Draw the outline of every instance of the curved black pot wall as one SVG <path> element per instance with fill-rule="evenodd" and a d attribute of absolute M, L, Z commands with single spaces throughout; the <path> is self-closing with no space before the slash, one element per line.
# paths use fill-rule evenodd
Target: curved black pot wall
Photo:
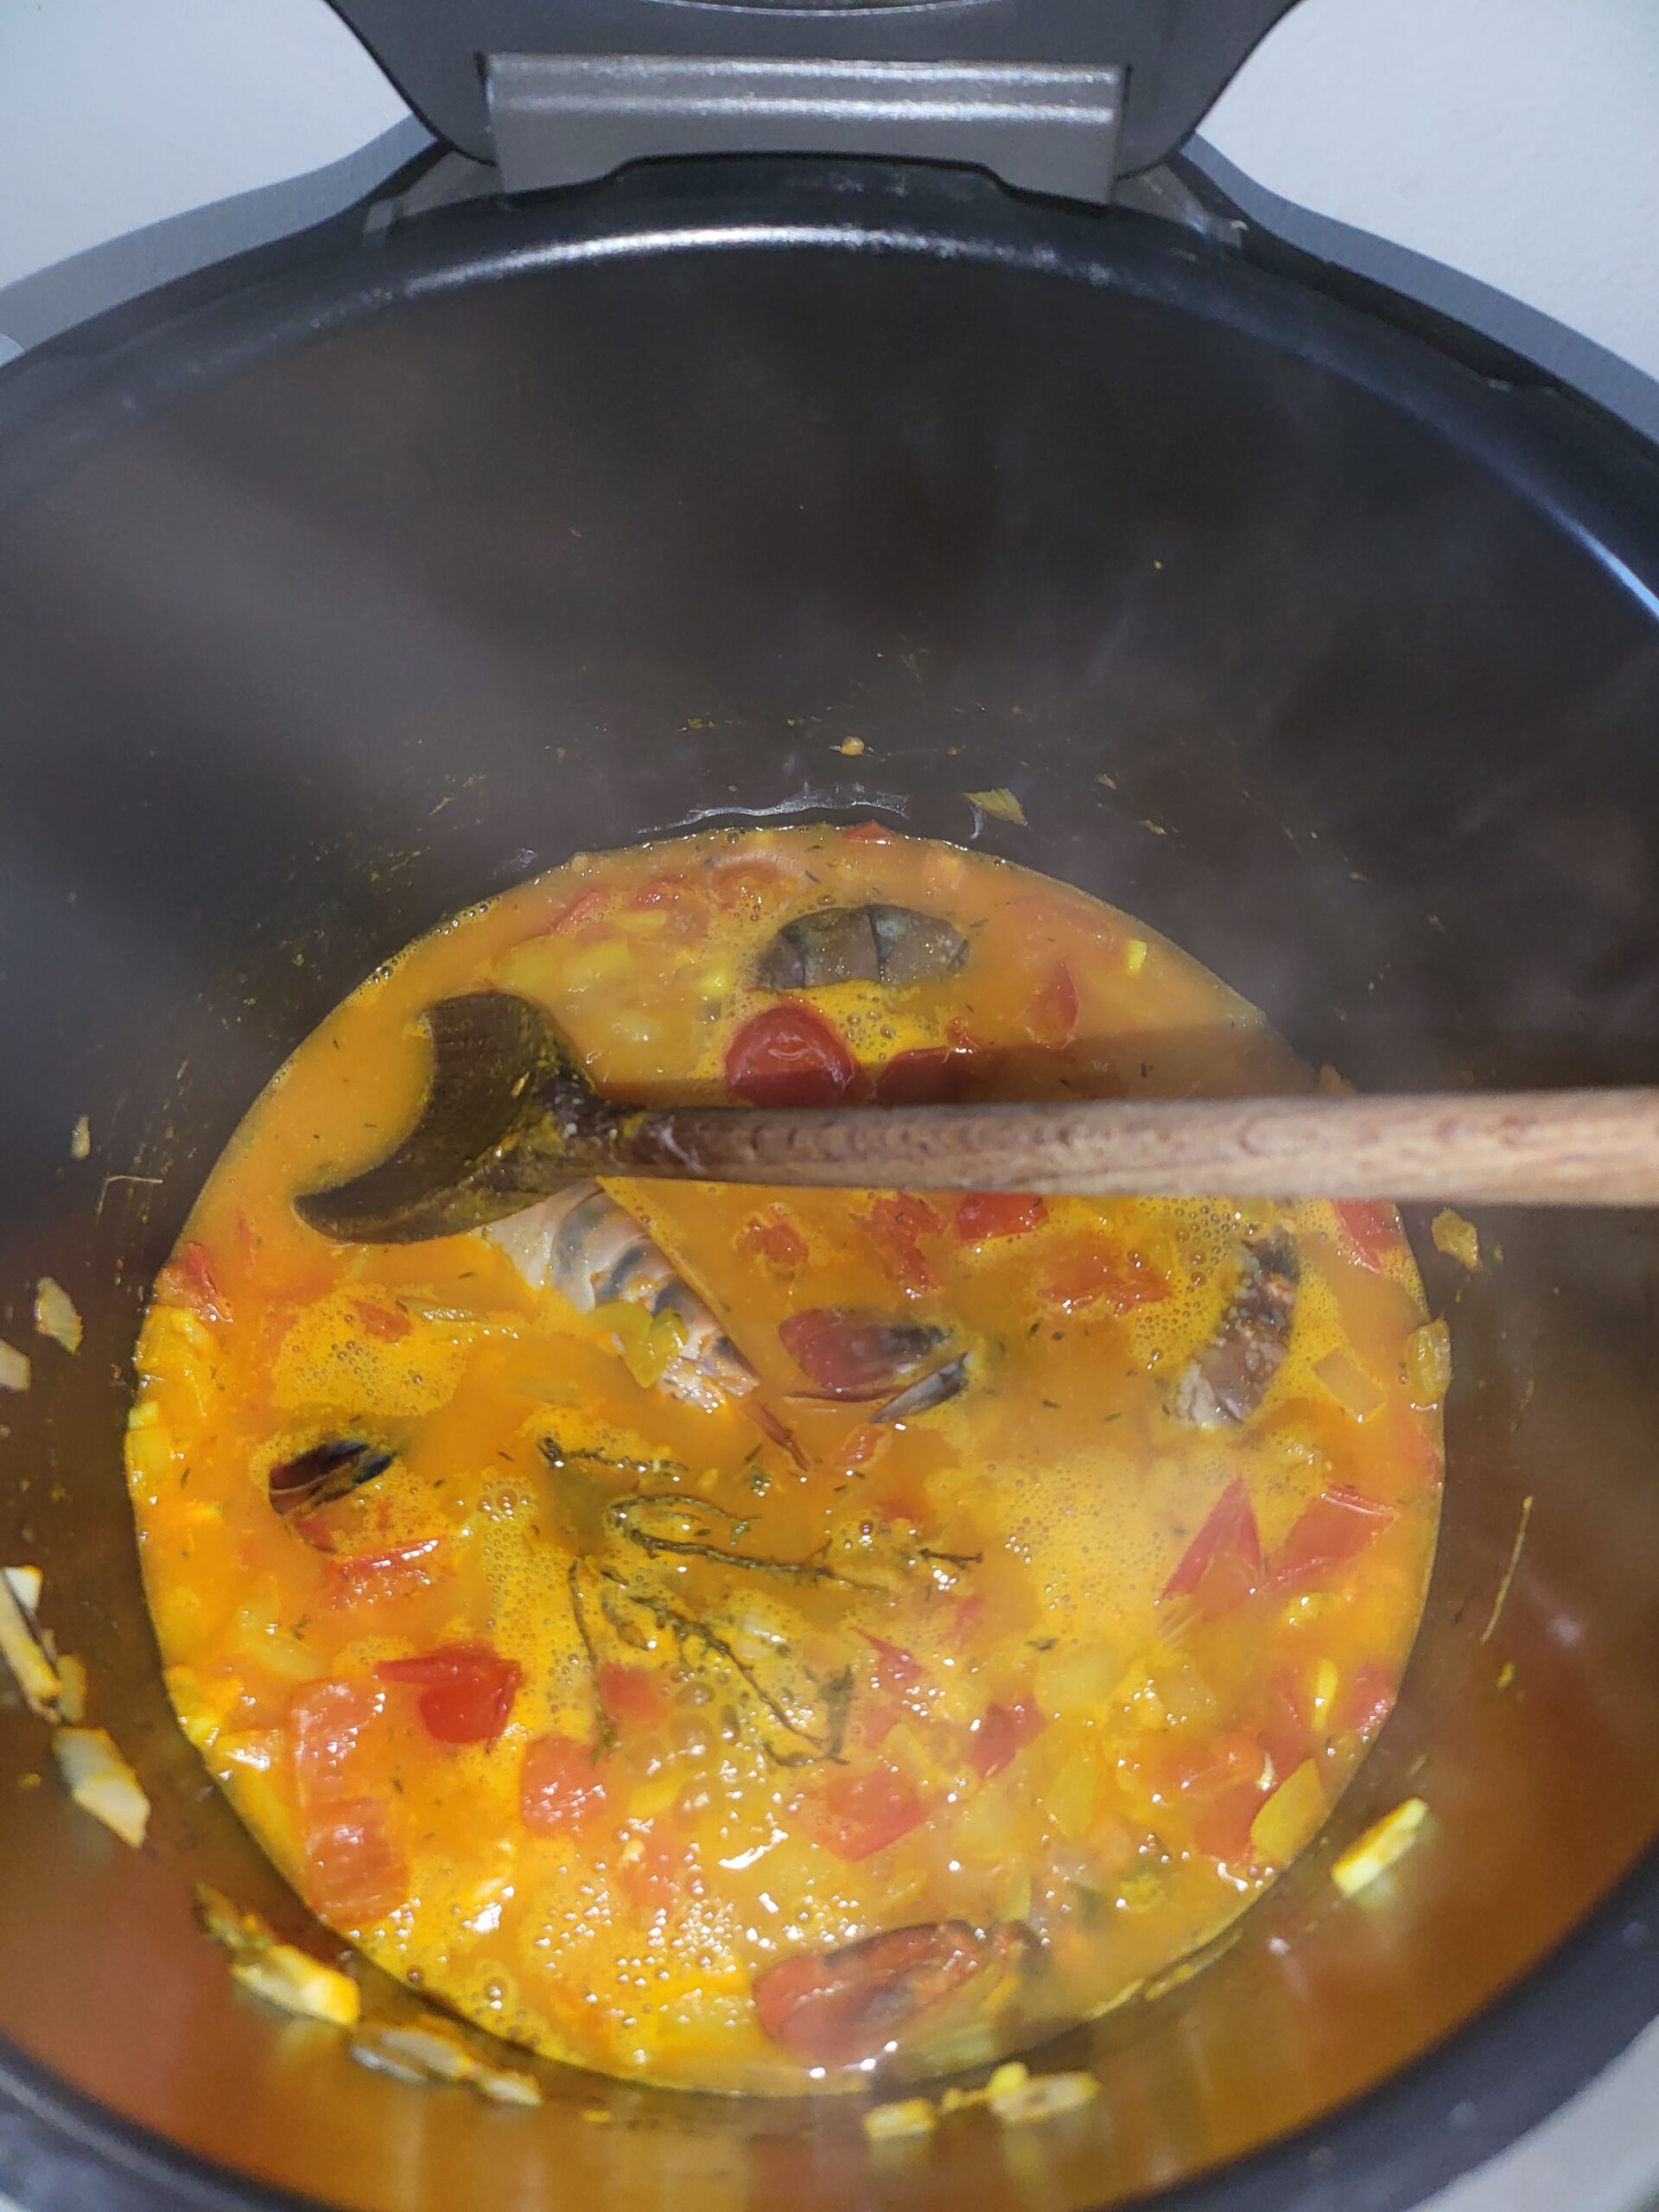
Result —
<path fill-rule="evenodd" d="M 1659 1066 L 1659 509 L 1640 454 L 1550 393 L 1506 389 L 1370 315 L 1133 221 L 1022 209 L 976 185 L 808 168 L 648 180 L 543 210 L 478 210 L 297 273 L 259 262 L 171 303 L 166 328 L 128 318 L 0 380 L 0 1335 L 23 1341 L 34 1277 L 57 1275 L 87 1317 L 78 1360 L 39 1344 L 35 1389 L 0 1406 L 0 1550 L 48 1570 L 50 1618 L 156 1798 L 152 1845 L 133 1856 L 42 1788 L 13 1787 L 44 1748 L 26 1715 L 0 1715 L 0 2020 L 24 2094 L 122 2163 L 134 2202 L 238 2201 L 247 2180 L 358 2207 L 571 2202 L 617 2208 L 1081 2207 L 1174 2183 L 1311 2126 L 1224 2183 L 1233 2205 L 1402 2204 L 1538 2116 L 1659 2004 L 1637 1891 L 1533 1986 L 1356 2113 L 1343 2113 L 1535 1969 L 1648 1851 L 1659 1813 L 1659 1401 L 1653 1224 L 1640 1216 L 1491 1217 L 1476 1278 L 1426 1255 L 1458 1346 L 1446 1532 L 1428 1621 L 1400 1711 L 1333 1827 L 1337 1845 L 1410 1789 L 1431 1802 L 1433 1827 L 1390 1889 L 1340 1907 L 1316 1853 L 1210 1973 L 1064 2048 L 1103 2069 L 1108 2094 L 1077 2120 L 1005 2136 L 962 2122 L 919 2158 L 873 2163 L 853 2114 L 674 2100 L 549 2071 L 550 2108 L 524 2116 L 362 2075 L 322 2029 L 281 2024 L 234 1991 L 188 1913 L 194 1875 L 296 1920 L 170 1724 L 143 1616 L 118 1458 L 135 1316 L 202 1173 L 254 1092 L 315 1018 L 381 957 L 447 912 L 569 854 L 700 819 L 873 810 L 1033 862 L 1147 916 L 1363 1085 L 1653 1076 Z M 1013 787 L 1030 828 L 984 822 L 962 794 Z M 1527 1497 L 1531 1524 L 1503 1618 L 1487 1628 Z M 67 1157 L 85 1112 L 93 1157 Z"/>

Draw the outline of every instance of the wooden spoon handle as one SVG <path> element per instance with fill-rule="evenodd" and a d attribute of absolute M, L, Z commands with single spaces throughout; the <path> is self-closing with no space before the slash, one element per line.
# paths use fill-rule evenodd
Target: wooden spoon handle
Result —
<path fill-rule="evenodd" d="M 639 1116 L 613 1172 L 779 1185 L 1004 1191 L 1080 1194 L 1224 1195 L 1613 1205 L 1659 1205 L 1659 1089 L 1373 1096 L 1306 1096 L 1192 1101 L 1110 1102 L 780 1110 L 690 1109 Z"/>

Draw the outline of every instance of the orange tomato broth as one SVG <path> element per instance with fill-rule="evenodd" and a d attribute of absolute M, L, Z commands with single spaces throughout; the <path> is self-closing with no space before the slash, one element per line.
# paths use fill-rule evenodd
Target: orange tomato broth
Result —
<path fill-rule="evenodd" d="M 857 1063 L 853 1086 L 969 1096 L 1166 1095 L 1304 1088 L 1307 1075 L 1259 1015 L 1181 951 L 1109 906 L 1011 864 L 880 830 L 820 826 L 710 834 L 573 861 L 437 929 L 367 982 L 308 1039 L 255 1107 L 207 1184 L 145 1320 L 127 1459 L 151 1612 L 179 1719 L 239 1814 L 316 1912 L 380 1965 L 463 2015 L 553 2058 L 664 2086 L 792 2094 L 976 2063 L 1119 2002 L 1221 1931 L 1313 1836 L 1385 1716 L 1417 1624 L 1435 1541 L 1441 1468 L 1440 1407 L 1415 1402 L 1404 1348 L 1425 1313 L 1414 1262 L 1390 1207 L 919 1197 L 632 1182 L 609 1186 L 721 1317 L 804 1465 L 733 1402 L 702 1409 L 654 1383 L 648 1316 L 615 1305 L 583 1315 L 477 1233 L 403 1246 L 333 1245 L 296 1217 L 292 1198 L 367 1166 L 415 1122 L 427 1077 L 421 1009 L 444 995 L 495 986 L 538 999 L 615 1097 L 721 1097 L 733 1039 L 766 1007 L 811 1006 Z M 896 1424 L 812 1395 L 779 1325 L 823 1307 L 936 1323 L 970 1362 L 960 1396 Z M 948 917 L 970 944 L 955 973 L 902 988 L 856 981 L 785 995 L 755 986 L 754 963 L 780 925 L 812 908 L 880 899 Z M 1236 1427 L 1188 1427 L 1173 1410 L 1174 1378 L 1219 1329 L 1239 1284 L 1243 1239 L 1277 1224 L 1294 1236 L 1301 1276 L 1286 1356 L 1257 1408 Z M 340 1501 L 285 1519 L 268 1499 L 271 1469 L 330 1438 L 369 1440 L 393 1463 Z M 726 1557 L 652 1548 L 623 1522 L 689 1502 Z"/>

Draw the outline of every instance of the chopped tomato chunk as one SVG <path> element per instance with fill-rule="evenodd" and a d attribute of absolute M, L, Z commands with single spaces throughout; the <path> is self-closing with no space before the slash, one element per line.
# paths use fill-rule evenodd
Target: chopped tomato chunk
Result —
<path fill-rule="evenodd" d="M 605 1662 L 597 1669 L 596 1687 L 598 1701 L 603 1713 L 613 1726 L 649 1727 L 660 1721 L 666 1709 L 666 1701 L 658 1676 L 649 1669 L 618 1662 Z"/>
<path fill-rule="evenodd" d="M 367 1730 L 385 1708 L 385 1695 L 364 1681 L 324 1680 L 304 1685 L 290 1700 L 286 1731 L 291 1749 L 296 1791 L 302 1804 L 310 1806 L 360 1794 L 362 1783 L 353 1775 Z"/>
<path fill-rule="evenodd" d="M 749 1220 L 736 1239 L 738 1250 L 754 1255 L 781 1272 L 792 1273 L 804 1265 L 810 1254 L 808 1245 L 781 1207 L 774 1203 L 765 1214 Z"/>
<path fill-rule="evenodd" d="M 409 1871 L 388 1832 L 385 1807 L 372 1799 L 359 1799 L 334 1802 L 306 1826 L 303 1840 L 305 1860 L 303 1888 L 307 1902 L 320 1916 L 351 1924 L 383 1918 L 404 1903 L 408 1893 Z"/>
<path fill-rule="evenodd" d="M 1398 1218 L 1395 1207 L 1384 1202 L 1350 1200 L 1333 1202 L 1347 1250 L 1367 1268 L 1379 1271 L 1384 1254 L 1400 1242 Z"/>
<path fill-rule="evenodd" d="M 164 1302 L 182 1306 L 206 1323 L 226 1323 L 231 1319 L 231 1312 L 219 1287 L 206 1246 L 194 1239 L 187 1242 L 157 1274 L 155 1286 L 157 1297 Z"/>
<path fill-rule="evenodd" d="M 792 1002 L 767 1007 L 742 1025 L 730 1043 L 725 1057 L 725 1078 L 729 1091 L 755 1106 L 783 1108 L 835 1105 L 850 1090 L 859 1073 L 856 1062 L 839 1033 L 808 1005 Z"/>
<path fill-rule="evenodd" d="M 1243 1603 L 1260 1586 L 1262 1578 L 1262 1554 L 1256 1521 L 1243 1478 L 1235 1480 L 1221 1494 L 1172 1573 L 1161 1593 L 1165 1599 L 1194 1597 L 1205 1615 L 1214 1618 Z"/>
<path fill-rule="evenodd" d="M 1344 1484 L 1331 1484 L 1303 1510 L 1270 1563 L 1268 1580 L 1273 1588 L 1288 1588 L 1357 1558 L 1396 1517 L 1394 1506 L 1366 1497 Z"/>
<path fill-rule="evenodd" d="M 436 1741 L 450 1744 L 494 1743 L 505 1728 L 523 1677 L 522 1669 L 480 1641 L 442 1647 L 428 1653 L 379 1662 L 375 1672 L 381 1679 L 413 1687 L 418 1691 L 418 1711 L 428 1733 Z"/>
<path fill-rule="evenodd" d="M 1007 1704 L 992 1702 L 980 1720 L 973 1724 L 968 1751 L 969 1762 L 982 1778 L 990 1778 L 1007 1767 L 1022 1747 L 1041 1732 L 1047 1724 L 1046 1718 L 1033 1700 L 1020 1700 Z"/>
<path fill-rule="evenodd" d="M 526 1748 L 520 1776 L 520 1816 L 526 1827 L 543 1834 L 581 1832 L 605 1810 L 607 1793 L 591 1746 L 572 1737 L 551 1733 L 533 1740 Z"/>
<path fill-rule="evenodd" d="M 1251 1862 L 1250 1827 L 1272 1785 L 1273 1769 L 1260 1743 L 1241 1731 L 1229 1729 L 1200 1746 L 1178 1745 L 1163 1756 L 1154 1770 L 1160 1796 L 1181 1800 L 1187 1808 L 1198 1850 L 1225 1865 L 1243 1866 Z"/>
<path fill-rule="evenodd" d="M 849 842 L 879 844 L 886 844 L 893 842 L 894 834 L 879 822 L 871 820 L 845 828 L 842 833 L 844 839 Z"/>
<path fill-rule="evenodd" d="M 408 1595 L 413 1590 L 429 1586 L 442 1538 L 434 1536 L 378 1552 L 335 1558 L 330 1560 L 331 1595 L 337 1600 L 387 1600 Z"/>
<path fill-rule="evenodd" d="M 958 1047 L 918 1047 L 900 1052 L 885 1064 L 875 1078 L 874 1095 L 879 1105 L 955 1103 L 964 1097 L 973 1071 L 972 1054 Z"/>
<path fill-rule="evenodd" d="M 1101 1243 L 1077 1243 L 1044 1286 L 1044 1303 L 1068 1315 L 1097 1303 L 1114 1314 L 1122 1314 L 1139 1306 L 1159 1302 L 1169 1296 L 1169 1280 L 1138 1252 Z"/>
<path fill-rule="evenodd" d="M 605 910 L 608 903 L 609 893 L 594 886 L 582 893 L 552 920 L 549 926 L 550 931 L 567 932 L 571 931 L 598 918 Z"/>
<path fill-rule="evenodd" d="M 378 1341 L 388 1342 L 398 1341 L 410 1333 L 412 1325 L 408 1316 L 397 1309 L 366 1301 L 356 1301 L 356 1311 L 365 1333 Z"/>
<path fill-rule="evenodd" d="M 942 1229 L 940 1218 L 926 1203 L 912 1194 L 893 1194 L 878 1198 L 868 1211 L 855 1217 L 893 1275 L 909 1296 L 919 1296 L 938 1286 L 934 1270 L 921 1249 L 920 1239 Z"/>
<path fill-rule="evenodd" d="M 1056 1047 L 1065 1046 L 1074 1037 L 1079 1016 L 1079 1001 L 1075 982 L 1065 960 L 1057 963 L 1046 984 L 1031 1002 L 1027 1024 L 1033 1038 L 1039 1043 Z"/>
<path fill-rule="evenodd" d="M 927 1816 L 927 1808 L 908 1781 L 893 1769 L 880 1764 L 860 1774 L 836 1773 L 824 1789 L 822 1804 L 824 1818 L 820 1834 L 826 1847 L 845 1862 L 855 1863 L 884 1849 L 921 1824 Z"/>
<path fill-rule="evenodd" d="M 1042 1197 L 1019 1194 L 973 1192 L 966 1195 L 957 1204 L 955 1220 L 956 1235 L 963 1241 L 974 1243 L 1024 1235 L 1039 1226 L 1046 1218 L 1046 1207 Z"/>

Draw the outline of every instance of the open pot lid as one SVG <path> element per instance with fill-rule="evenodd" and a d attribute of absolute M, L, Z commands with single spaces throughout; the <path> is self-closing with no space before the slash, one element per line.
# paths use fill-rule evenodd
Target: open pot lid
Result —
<path fill-rule="evenodd" d="M 662 156 L 750 153 L 848 154 L 943 161 L 985 167 L 1013 187 L 1097 203 L 1108 200 L 1116 181 L 1159 163 L 1188 137 L 1242 61 L 1294 0 L 332 0 L 429 127 L 455 149 L 497 166 L 510 193 L 591 181 L 636 159 Z"/>

